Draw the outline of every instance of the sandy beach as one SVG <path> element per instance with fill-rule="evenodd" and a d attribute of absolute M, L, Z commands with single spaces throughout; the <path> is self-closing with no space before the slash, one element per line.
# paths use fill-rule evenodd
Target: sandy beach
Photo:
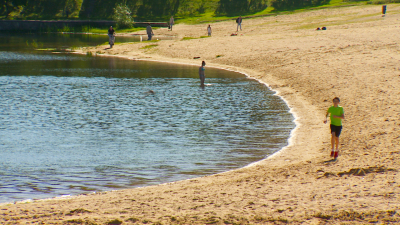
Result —
<path fill-rule="evenodd" d="M 389 4 L 386 17 L 381 16 L 381 6 L 372 5 L 316 10 L 298 13 L 250 19 L 245 19 L 237 36 L 229 36 L 236 31 L 235 21 L 211 23 L 213 32 L 211 38 L 198 38 L 207 35 L 207 24 L 195 25 L 177 24 L 172 32 L 164 28 L 155 31 L 155 35 L 177 35 L 176 40 L 122 44 L 116 44 L 112 50 L 104 46 L 81 49 L 82 53 L 91 52 L 98 55 L 125 57 L 134 60 L 153 60 L 200 65 L 202 59 L 210 66 L 241 72 L 266 84 L 282 96 L 296 117 L 297 126 L 288 146 L 273 156 L 244 168 L 219 174 L 155 186 L 84 195 L 74 197 L 24 203 L 0 205 L 0 224 L 105 224 L 151 224 L 356 224 L 377 223 L 381 224 L 400 223 L 400 58 L 400 4 Z M 346 117 L 341 138 L 341 151 L 337 161 L 331 160 L 329 125 L 323 123 L 326 111 L 335 95 L 340 97 Z M 327 30 L 317 32 L 315 28 L 325 26 Z M 182 40 L 183 36 L 196 39 Z"/>

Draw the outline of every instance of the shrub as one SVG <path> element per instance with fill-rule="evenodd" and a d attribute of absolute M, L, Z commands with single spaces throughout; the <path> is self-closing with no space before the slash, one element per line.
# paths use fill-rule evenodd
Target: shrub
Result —
<path fill-rule="evenodd" d="M 133 24 L 132 23 L 134 22 L 132 17 L 130 9 L 125 5 L 121 4 L 118 4 L 114 9 L 113 19 L 116 21 L 118 28 L 131 28 Z"/>

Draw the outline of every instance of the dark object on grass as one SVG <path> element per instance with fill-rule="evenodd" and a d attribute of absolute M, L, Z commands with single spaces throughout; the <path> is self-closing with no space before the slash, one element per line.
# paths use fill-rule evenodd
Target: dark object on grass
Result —
<path fill-rule="evenodd" d="M 385 16 L 387 7 L 388 6 L 384 5 L 382 7 L 382 13 L 383 15 L 381 16 Z"/>
<path fill-rule="evenodd" d="M 315 30 L 321 30 L 319 27 Z"/>
<path fill-rule="evenodd" d="M 327 28 L 326 27 L 322 27 L 322 30 L 327 30 Z"/>
<path fill-rule="evenodd" d="M 229 36 L 237 36 L 237 33 L 233 33 Z"/>
<path fill-rule="evenodd" d="M 201 57 L 194 57 L 194 59 L 199 59 Z"/>

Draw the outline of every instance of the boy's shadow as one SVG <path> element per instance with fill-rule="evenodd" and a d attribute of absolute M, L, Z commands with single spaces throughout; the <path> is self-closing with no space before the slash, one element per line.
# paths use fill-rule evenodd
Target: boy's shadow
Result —
<path fill-rule="evenodd" d="M 329 160 L 323 162 L 326 164 L 336 162 L 337 162 L 337 159 L 333 159 Z"/>

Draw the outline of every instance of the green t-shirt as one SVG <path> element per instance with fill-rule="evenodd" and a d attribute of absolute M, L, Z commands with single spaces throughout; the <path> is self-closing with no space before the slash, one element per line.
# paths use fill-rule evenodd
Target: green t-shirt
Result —
<path fill-rule="evenodd" d="M 332 106 L 328 109 L 328 113 L 330 113 L 330 116 L 331 124 L 337 126 L 342 126 L 342 119 L 338 118 L 333 118 L 333 115 L 338 116 L 342 116 L 344 113 L 343 107 L 339 106 L 338 107 Z"/>

